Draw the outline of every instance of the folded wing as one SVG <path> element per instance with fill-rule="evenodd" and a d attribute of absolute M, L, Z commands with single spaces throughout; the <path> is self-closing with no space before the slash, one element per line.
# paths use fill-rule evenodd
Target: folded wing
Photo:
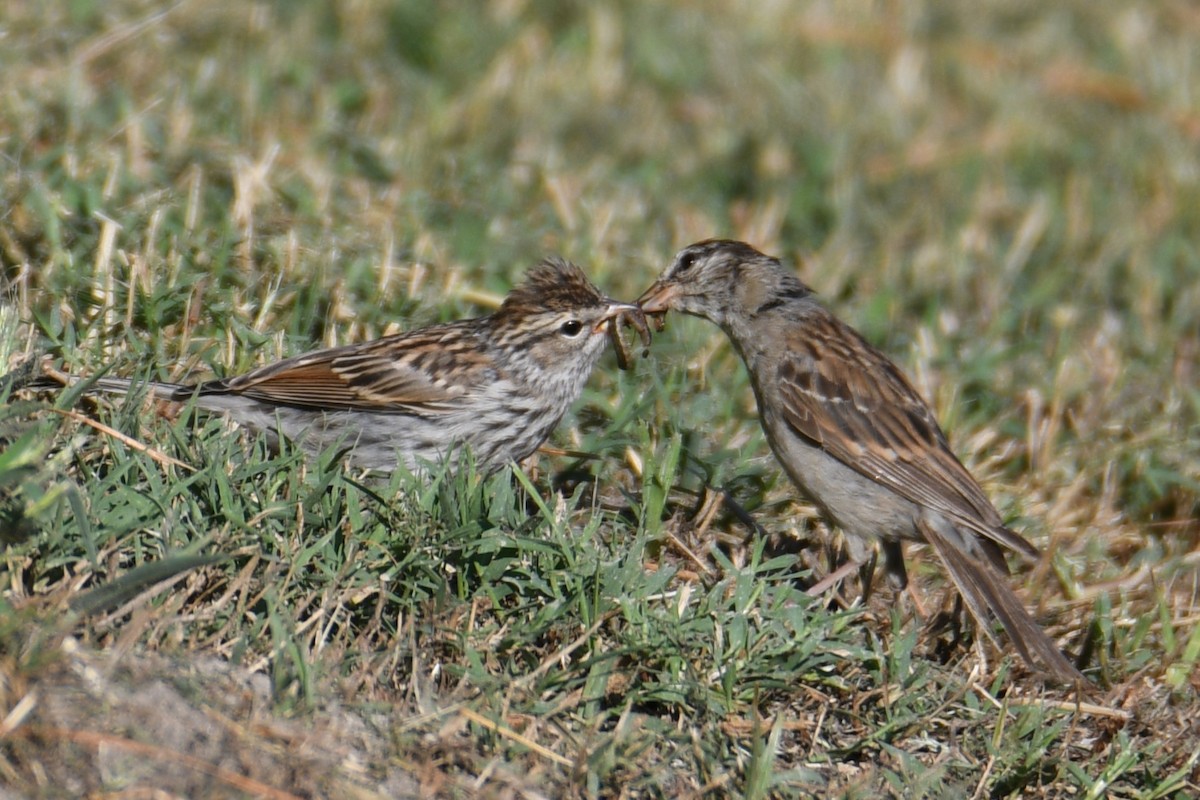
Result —
<path fill-rule="evenodd" d="M 786 421 L 794 431 L 855 470 L 918 505 L 938 511 L 989 540 L 1030 557 L 1037 557 L 1037 548 L 1004 526 L 1000 516 L 972 476 L 955 456 L 931 411 L 896 366 L 855 332 L 828 314 L 806 324 L 812 341 L 790 342 L 790 349 L 777 368 Z M 987 548 L 989 557 L 1001 567 L 1004 560 L 995 548 Z M 889 380 L 871 378 L 877 375 L 889 375 Z"/>
<path fill-rule="evenodd" d="M 435 331 L 418 331 L 389 337 L 364 344 L 327 349 L 290 358 L 237 377 L 205 384 L 200 393 L 232 393 L 268 403 L 326 410 L 354 410 L 381 413 L 414 413 L 426 415 L 453 412 L 487 381 L 496 379 L 496 371 L 485 368 L 489 359 L 484 348 L 467 346 L 460 331 L 448 332 L 445 328 Z"/>

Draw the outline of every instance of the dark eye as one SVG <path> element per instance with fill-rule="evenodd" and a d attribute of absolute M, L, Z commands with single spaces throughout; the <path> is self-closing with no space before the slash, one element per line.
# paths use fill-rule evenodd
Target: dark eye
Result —
<path fill-rule="evenodd" d="M 572 319 L 563 323 L 560 327 L 560 332 L 564 335 L 572 338 L 578 336 L 583 329 L 583 323 L 578 320 Z"/>
<path fill-rule="evenodd" d="M 697 255 L 693 252 L 689 252 L 680 256 L 676 272 L 679 273 L 684 272 L 691 268 L 696 263 Z"/>

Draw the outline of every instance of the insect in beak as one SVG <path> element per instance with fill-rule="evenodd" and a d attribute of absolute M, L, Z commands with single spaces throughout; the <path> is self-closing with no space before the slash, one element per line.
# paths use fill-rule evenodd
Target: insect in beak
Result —
<path fill-rule="evenodd" d="M 622 303 L 613 303 L 610 307 L 611 314 L 607 318 L 608 332 L 615 351 L 619 368 L 625 371 L 631 367 L 630 345 L 624 336 L 624 329 L 627 324 L 636 330 L 643 344 L 643 357 L 648 354 L 648 350 L 652 337 L 645 313 L 638 305 Z"/>

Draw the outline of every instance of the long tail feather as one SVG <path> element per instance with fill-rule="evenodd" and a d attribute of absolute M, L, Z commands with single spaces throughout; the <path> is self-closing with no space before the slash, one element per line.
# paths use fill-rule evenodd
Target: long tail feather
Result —
<path fill-rule="evenodd" d="M 1007 632 L 1016 650 L 1027 664 L 1035 668 L 1039 661 L 1056 679 L 1066 682 L 1083 681 L 1083 677 L 1040 627 L 1008 585 L 1005 578 L 985 562 L 975 558 L 949 537 L 959 535 L 955 530 L 948 534 L 941 528 L 952 523 L 922 518 L 919 523 L 921 531 L 942 562 L 980 628 L 995 641 L 991 625 L 992 618 L 998 619 Z"/>
<path fill-rule="evenodd" d="M 84 391 L 91 392 L 124 395 L 144 389 L 155 397 L 162 400 L 183 402 L 194 394 L 196 387 L 188 385 L 162 382 L 146 382 L 120 378 L 100 377 L 92 382 Z M 29 382 L 22 387 L 35 390 L 62 389 L 66 386 L 74 386 L 87 379 L 82 377 L 73 375 L 65 377 L 66 383 L 48 376 L 44 376 Z"/>

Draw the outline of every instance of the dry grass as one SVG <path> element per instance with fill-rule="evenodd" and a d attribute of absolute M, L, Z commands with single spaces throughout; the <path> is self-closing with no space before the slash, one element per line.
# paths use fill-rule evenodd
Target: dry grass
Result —
<path fill-rule="evenodd" d="M 0 255 L 10 298 L 0 320 L 8 362 L 47 351 L 69 371 L 162 375 L 239 371 L 279 355 L 484 311 L 543 253 L 576 258 L 611 295 L 636 297 L 679 245 L 714 234 L 743 238 L 791 260 L 833 307 L 904 364 L 1003 513 L 1047 551 L 1043 564 L 1015 579 L 1050 631 L 1085 660 L 1096 685 L 1081 698 L 1042 687 L 1009 658 L 921 621 L 946 606 L 940 578 L 914 549 L 916 592 L 857 603 L 856 586 L 812 600 L 803 592 L 835 562 L 829 538 L 779 476 L 759 433 L 745 373 L 718 331 L 692 320 L 675 320 L 631 374 L 606 361 L 555 443 L 599 460 L 543 459 L 538 475 L 380 483 L 230 436 L 220 421 L 150 415 L 135 401 L 100 411 L 69 397 L 143 450 L 22 397 L 1 413 L 0 783 L 17 797 L 147 790 L 196 795 L 772 796 L 1187 797 L 1200 792 L 1200 521 L 1200 108 L 1199 15 L 1187 3 L 934 3 L 901 5 L 435 3 L 15 2 L 0 12 Z"/>

